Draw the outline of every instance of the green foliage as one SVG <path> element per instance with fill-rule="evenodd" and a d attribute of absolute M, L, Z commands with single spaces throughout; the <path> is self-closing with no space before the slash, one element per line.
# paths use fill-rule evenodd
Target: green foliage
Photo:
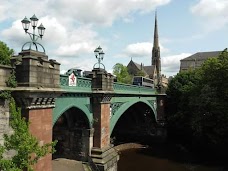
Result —
<path fill-rule="evenodd" d="M 196 70 L 177 74 L 170 82 L 167 91 L 168 100 L 167 113 L 168 126 L 172 136 L 181 137 L 180 139 L 187 143 L 191 143 L 204 148 L 216 149 L 217 151 L 227 149 L 228 139 L 228 107 L 227 103 L 228 97 L 228 53 L 226 48 L 217 58 L 211 58 L 204 62 L 201 68 Z"/>
<path fill-rule="evenodd" d="M 134 75 L 137 76 L 143 76 L 144 78 L 145 74 L 142 70 L 140 70 Z"/>
<path fill-rule="evenodd" d="M 117 82 L 125 83 L 126 84 L 131 84 L 132 82 L 132 77 L 133 76 L 129 75 L 127 67 L 122 64 L 118 63 L 114 65 L 113 70 L 113 74 L 116 75 L 117 79 Z"/>
<path fill-rule="evenodd" d="M 8 87 L 15 88 L 17 87 L 17 83 L 16 79 L 15 72 L 13 69 L 12 72 L 7 81 L 6 80 L 6 84 Z M 1 91 L 0 95 L 0 99 L 10 99 L 11 97 L 11 91 L 9 90 L 5 90 Z"/>
<path fill-rule="evenodd" d="M 7 46 L 4 42 L 0 41 L 0 64 L 5 65 L 10 65 L 10 59 L 11 57 L 14 53 L 13 49 L 11 49 L 8 47 Z"/>
<path fill-rule="evenodd" d="M 7 81 L 6 80 L 6 84 L 8 87 L 15 88 L 17 87 L 17 83 L 15 74 L 15 70 L 13 69 L 11 74 Z"/>
<path fill-rule="evenodd" d="M 11 97 L 11 91 L 9 90 L 3 90 L 5 91 L 1 91 L 0 95 L 0 99 L 10 99 Z"/>
<path fill-rule="evenodd" d="M 195 101 L 195 103 L 190 103 L 190 104 L 194 110 L 192 121 L 193 122 L 192 127 L 195 136 L 199 139 L 205 143 L 206 142 L 211 146 L 219 146 L 224 147 L 228 142 L 228 129 L 227 125 L 228 121 L 228 107 L 227 103 L 228 95 L 228 53 L 226 48 L 219 56 L 218 58 L 212 58 L 206 61 L 203 65 L 200 72 L 201 79 L 199 84 L 198 84 L 196 89 L 194 90 L 196 95 L 192 97 L 192 102 Z"/>
<path fill-rule="evenodd" d="M 10 110 L 11 118 L 10 125 L 13 129 L 14 133 L 10 135 L 4 135 L 4 146 L 0 145 L 0 166 L 1 170 L 6 171 L 21 171 L 26 168 L 30 171 L 32 171 L 32 165 L 33 165 L 42 157 L 48 154 L 49 153 L 53 153 L 56 142 L 49 143 L 44 145 L 40 145 L 38 140 L 29 132 L 29 123 L 24 120 L 26 119 L 21 117 L 21 111 L 20 109 L 16 107 L 15 102 L 12 97 L 10 104 Z M 7 159 L 3 158 L 3 154 L 10 150 L 14 150 L 16 151 L 16 155 L 14 155 L 11 159 Z"/>
<path fill-rule="evenodd" d="M 168 128 L 172 130 L 171 135 L 175 137 L 176 138 L 181 138 L 181 139 L 177 141 L 189 141 L 190 138 L 191 140 L 191 120 L 192 108 L 188 105 L 191 101 L 190 97 L 194 88 L 199 80 L 197 73 L 197 71 L 190 71 L 188 72 L 178 73 L 169 83 L 167 91 L 166 91 L 168 99 L 167 104 L 167 114 Z"/>

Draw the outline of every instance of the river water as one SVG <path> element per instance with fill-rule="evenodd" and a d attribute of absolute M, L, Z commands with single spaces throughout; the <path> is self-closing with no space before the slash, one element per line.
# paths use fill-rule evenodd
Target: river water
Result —
<path fill-rule="evenodd" d="M 193 160 L 192 156 L 191 156 L 184 154 L 184 155 L 172 149 L 173 150 L 167 150 L 166 148 L 162 149 L 161 147 L 157 148 L 158 147 L 150 147 L 146 148 L 130 149 L 119 151 L 120 157 L 120 159 L 118 163 L 118 171 L 223 171 L 227 170 L 222 167 L 221 167 L 205 164 Z"/>

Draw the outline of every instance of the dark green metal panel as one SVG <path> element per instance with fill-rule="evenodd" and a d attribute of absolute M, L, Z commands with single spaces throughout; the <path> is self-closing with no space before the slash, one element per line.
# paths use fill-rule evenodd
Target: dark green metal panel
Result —
<path fill-rule="evenodd" d="M 53 110 L 53 126 L 55 123 L 62 114 L 69 109 L 73 107 L 75 107 L 79 109 L 84 112 L 90 123 L 90 128 L 93 120 L 93 116 L 91 112 L 90 102 L 90 98 L 88 97 L 59 97 L 61 98 L 57 98 L 55 104 L 55 108 Z"/>
<path fill-rule="evenodd" d="M 53 125 L 57 120 L 64 112 L 72 107 L 78 108 L 84 112 L 88 119 L 92 128 L 93 116 L 90 104 L 90 97 L 92 93 L 91 86 L 91 79 L 82 77 L 77 77 L 77 86 L 68 86 L 68 75 L 60 75 L 60 82 L 61 88 L 69 95 L 66 97 L 62 96 L 62 97 L 57 98 L 55 105 L 56 106 L 53 110 Z M 142 102 L 148 105 L 154 111 L 155 117 L 157 120 L 156 103 L 156 97 L 154 96 L 156 93 L 155 89 L 148 88 L 140 86 L 130 85 L 128 84 L 114 83 L 113 87 L 114 89 L 114 96 L 111 101 L 112 111 L 111 113 L 110 128 L 111 133 L 116 123 L 121 116 L 127 109 L 133 105 L 138 102 Z M 115 95 L 118 96 L 119 97 L 115 97 Z"/>
<path fill-rule="evenodd" d="M 155 117 L 156 118 L 157 118 L 156 105 L 153 104 L 156 98 L 152 97 L 147 97 L 141 98 L 135 97 L 129 98 L 117 98 L 117 97 L 112 99 L 112 103 L 122 103 L 116 111 L 112 114 L 110 122 L 110 134 L 111 134 L 118 120 L 122 115 L 125 111 L 133 105 L 139 102 L 145 103 L 146 104 L 153 110 Z"/>

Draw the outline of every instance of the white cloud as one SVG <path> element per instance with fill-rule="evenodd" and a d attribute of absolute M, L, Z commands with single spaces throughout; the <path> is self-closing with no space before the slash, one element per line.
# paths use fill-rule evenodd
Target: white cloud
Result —
<path fill-rule="evenodd" d="M 1 40 L 7 43 L 12 48 L 19 52 L 22 45 L 27 41 L 29 41 L 28 35 L 25 34 L 22 28 L 21 21 L 26 15 L 28 19 L 35 13 L 39 19 L 38 24 L 42 23 L 46 29 L 43 39 L 41 43 L 45 48 L 49 58 L 54 58 L 61 63 L 61 69 L 66 70 L 73 66 L 74 67 L 79 67 L 86 70 L 91 68 L 96 61 L 95 61 L 93 53 L 94 49 L 99 45 L 101 45 L 105 52 L 109 47 L 109 40 L 104 40 L 97 30 L 105 26 L 112 26 L 116 20 L 121 20 L 124 22 L 134 22 L 134 17 L 136 13 L 141 14 L 153 11 L 156 7 L 167 4 L 172 0 L 99 0 L 95 1 L 87 0 L 45 0 L 41 2 L 36 0 L 31 0 L 27 1 L 21 0 L 1 0 L 0 7 L 0 24 L 4 24 L 4 30 L 0 31 Z M 146 54 L 150 55 L 152 48 L 151 44 L 149 48 L 149 46 L 145 43 L 143 48 L 143 44 L 138 44 L 138 50 L 142 55 Z M 110 39 L 119 39 L 119 35 L 117 31 Z M 131 46 L 128 53 L 132 53 Z M 12 23 L 11 27 L 6 26 Z M 7 25 L 3 22 L 7 20 Z M 91 59 L 86 59 L 87 56 Z"/>
<path fill-rule="evenodd" d="M 87 26 L 82 26 L 68 32 L 67 37 L 62 42 L 59 47 L 56 51 L 56 55 L 61 56 L 76 56 L 92 52 L 99 43 L 97 43 L 102 41 L 97 37 L 97 33 Z"/>
<path fill-rule="evenodd" d="M 20 20 L 17 20 L 13 22 L 11 27 L 0 32 L 1 39 L 4 39 L 2 40 L 11 46 L 9 47 L 13 49 L 17 52 L 19 52 L 20 51 L 22 46 L 25 42 L 29 41 L 29 39 L 25 34 L 24 29 L 23 31 L 22 25 Z"/>
<path fill-rule="evenodd" d="M 132 57 L 140 57 L 149 56 L 151 55 L 152 45 L 153 47 L 152 43 L 148 42 L 140 42 L 142 43 L 129 44 L 125 49 L 125 51 L 124 49 L 126 55 Z"/>
<path fill-rule="evenodd" d="M 204 26 L 208 31 L 213 30 L 214 30 L 222 28 L 226 25 L 228 24 L 228 1 L 226 0 L 200 0 L 199 3 L 190 8 L 191 12 L 197 16 L 199 16 L 203 19 L 202 22 L 206 25 Z"/>
<path fill-rule="evenodd" d="M 67 0 L 69 1 L 62 0 L 58 0 L 56 1 L 52 1 L 48 3 L 48 5 L 54 7 L 52 10 L 59 18 L 65 17 L 70 15 L 74 17 L 74 21 L 75 19 L 82 23 L 93 23 L 105 25 L 112 25 L 113 22 L 118 18 L 124 18 L 122 19 L 128 18 L 128 14 L 135 11 L 144 12 L 148 12 L 155 9 L 157 6 L 164 5 L 170 2 L 170 0 L 159 0 L 161 1 L 153 0 L 114 0 L 116 1 L 110 0 L 100 0 L 96 1 L 86 0 L 80 1 L 82 0 Z"/>
<path fill-rule="evenodd" d="M 19 16 L 24 17 L 25 13 L 32 16 L 34 12 L 38 15 L 43 16 L 52 14 L 54 16 L 59 20 L 65 24 L 80 23 L 88 24 L 89 23 L 93 23 L 105 25 L 111 25 L 117 19 L 121 18 L 125 20 L 129 20 L 129 14 L 136 11 L 142 13 L 149 12 L 153 10 L 158 6 L 167 4 L 172 0 L 118 0 L 112 1 L 114 0 L 99 0 L 95 1 L 87 0 L 47 0 L 40 2 L 36 0 L 31 0 L 27 1 L 21 0 L 15 0 L 10 3 L 9 0 L 2 0 L 0 7 L 0 21 L 6 18 L 6 16 L 12 18 L 18 18 Z"/>
<path fill-rule="evenodd" d="M 191 55 L 190 53 L 180 53 L 182 54 L 168 56 L 162 57 L 161 60 L 162 73 L 163 73 L 168 76 L 170 76 L 174 75 L 179 72 L 180 66 L 180 60 L 187 57 Z"/>
<path fill-rule="evenodd" d="M 117 56 L 135 57 L 142 57 L 149 56 L 149 58 L 152 54 L 152 51 L 153 43 L 149 42 L 139 42 L 141 43 L 129 44 L 124 50 L 124 54 L 120 55 Z M 163 53 L 167 53 L 169 51 L 166 47 L 165 49 L 160 43 L 159 47 L 160 45 L 160 51 Z"/>

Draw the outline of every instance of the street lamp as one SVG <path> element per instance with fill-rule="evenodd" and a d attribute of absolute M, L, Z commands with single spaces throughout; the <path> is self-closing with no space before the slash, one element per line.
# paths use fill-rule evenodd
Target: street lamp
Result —
<path fill-rule="evenodd" d="M 94 52 L 95 56 L 98 61 L 98 62 L 94 64 L 93 68 L 95 68 L 95 67 L 98 63 L 98 68 L 100 68 L 101 64 L 104 68 L 105 69 L 104 63 L 103 65 L 101 62 L 102 61 L 104 57 L 104 53 L 105 54 L 100 46 L 94 50 Z"/>
<path fill-rule="evenodd" d="M 25 50 L 30 50 L 32 49 L 32 45 L 34 45 L 36 49 L 37 52 L 38 50 L 38 45 L 42 47 L 44 53 L 45 51 L 45 50 L 43 46 L 39 43 L 36 41 L 40 38 L 41 40 L 44 34 L 45 28 L 42 24 L 41 22 L 40 26 L 37 27 L 37 25 L 39 19 L 35 16 L 35 13 L 30 19 L 30 20 L 26 17 L 21 21 L 22 23 L 23 28 L 25 31 L 25 33 L 29 34 L 31 41 L 25 43 L 22 47 L 22 51 Z M 33 29 L 33 32 L 32 33 L 28 32 L 30 24 L 30 22 Z M 38 35 L 35 34 L 35 30 L 36 26 L 38 30 Z M 29 49 L 24 49 L 25 45 L 26 45 L 29 44 Z"/>

